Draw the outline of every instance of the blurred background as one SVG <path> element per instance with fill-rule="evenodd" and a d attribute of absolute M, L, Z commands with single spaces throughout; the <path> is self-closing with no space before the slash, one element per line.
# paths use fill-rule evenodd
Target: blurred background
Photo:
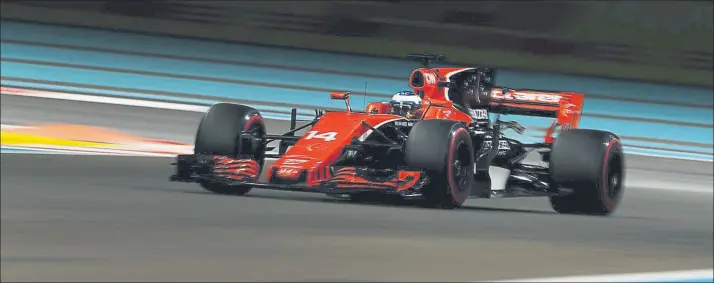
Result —
<path fill-rule="evenodd" d="M 523 70 L 542 71 L 680 84 L 698 85 L 708 87 L 712 85 L 712 1 L 371 1 L 60 1 L 19 1 L 5 0 L 3 18 L 8 19 L 61 24 L 269 45 L 399 58 L 409 51 L 427 51 L 444 53 L 451 63 L 465 65 L 482 65 Z"/>
<path fill-rule="evenodd" d="M 410 52 L 428 52 L 446 55 L 446 65 L 499 67 L 496 84 L 508 87 L 583 92 L 587 96 L 582 127 L 597 127 L 621 134 L 634 151 L 712 159 L 712 107 L 714 103 L 712 63 L 712 1 L 220 1 L 2 1 L 2 84 L 6 86 L 110 95 L 151 97 L 159 100 L 209 104 L 221 99 L 250 104 L 262 111 L 285 116 L 293 106 L 306 116 L 315 108 L 342 108 L 340 101 L 330 101 L 325 93 L 339 89 L 365 94 L 362 103 L 387 99 L 395 92 L 407 88 L 407 77 L 416 64 L 403 58 Z M 522 118 L 530 129 L 529 138 L 539 139 L 549 120 Z"/>

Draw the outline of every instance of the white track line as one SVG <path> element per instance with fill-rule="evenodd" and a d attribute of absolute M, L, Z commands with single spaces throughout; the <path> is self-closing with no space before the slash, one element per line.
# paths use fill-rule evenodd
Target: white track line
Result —
<path fill-rule="evenodd" d="M 134 99 L 107 97 L 105 96 L 97 96 L 74 94 L 61 92 L 57 92 L 33 90 L 27 90 L 18 88 L 0 87 L 0 92 L 3 94 L 19 96 L 23 96 L 41 98 L 76 101 L 109 104 L 152 108 L 174 110 L 196 112 L 204 112 L 210 107 L 206 106 L 151 101 Z"/>
<path fill-rule="evenodd" d="M 633 188 L 636 190 L 648 190 L 667 191 L 672 192 L 695 193 L 707 194 L 711 195 L 714 194 L 714 190 L 710 189 L 706 189 L 684 188 L 680 188 L 682 187 L 676 188 L 669 187 L 655 186 L 648 186 L 646 187 L 642 186 L 638 186 Z M 634 189 L 632 188 L 628 188 L 628 190 Z"/>
<path fill-rule="evenodd" d="M 714 163 L 714 159 L 710 159 L 690 157 L 674 157 L 656 154 L 649 153 L 631 152 L 627 152 L 627 149 L 624 153 L 634 155 L 651 157 L 664 158 L 683 160 L 693 161 L 697 161 Z M 633 146 L 633 148 L 638 148 L 634 146 Z M 662 151 L 664 150 L 659 150 Z"/>
<path fill-rule="evenodd" d="M 501 281 L 495 281 L 498 282 L 659 282 L 668 281 L 672 282 L 692 280 L 712 280 L 714 277 L 714 269 L 704 269 L 702 270 L 693 270 L 679 271 L 663 272 L 641 273 L 619 274 L 608 275 L 586 276 L 558 277 L 546 278 L 524 279 Z"/>
<path fill-rule="evenodd" d="M 108 152 L 90 151 L 69 150 L 49 149 L 30 148 L 18 147 L 9 147 L 3 146 L 0 150 L 3 154 L 34 154 L 57 155 L 80 155 L 103 156 L 139 156 L 162 157 L 172 157 L 175 155 L 161 155 L 155 154 L 133 153 Z M 10 151 L 3 151 L 5 150 L 12 150 Z"/>
<path fill-rule="evenodd" d="M 9 125 L 4 124 L 0 124 L 0 129 L 4 130 L 7 129 L 17 129 L 28 128 L 27 126 Z"/>
<path fill-rule="evenodd" d="M 100 155 L 104 154 L 111 155 L 145 156 L 168 157 L 175 156 L 184 152 L 172 152 L 160 153 L 135 150 L 121 149 L 99 148 L 83 147 L 61 146 L 46 145 L 38 146 L 23 146 L 14 145 L 10 146 L 2 146 L 3 149 L 26 151 L 41 151 L 52 152 L 90 154 Z M 5 152 L 8 153 L 23 153 L 21 152 Z"/>
<path fill-rule="evenodd" d="M 78 152 L 74 152 L 66 151 L 68 152 L 48 151 L 39 151 L 17 152 L 2 152 L 0 149 L 0 153 L 5 154 L 17 154 L 40 155 L 61 155 L 84 156 L 111 156 L 134 157 L 166 157 L 164 158 L 172 157 L 176 157 L 172 155 L 163 155 L 155 154 L 151 155 L 145 154 L 128 154 L 108 153 Z"/>

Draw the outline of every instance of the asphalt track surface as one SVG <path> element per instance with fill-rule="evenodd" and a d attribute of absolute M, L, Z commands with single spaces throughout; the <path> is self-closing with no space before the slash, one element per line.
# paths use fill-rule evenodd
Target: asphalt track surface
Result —
<path fill-rule="evenodd" d="M 462 281 L 508 279 L 512 278 L 713 268 L 712 164 L 647 157 L 629 156 L 629 185 L 622 207 L 614 216 L 605 218 L 554 214 L 544 198 L 488 200 L 470 200 L 464 209 L 445 211 L 399 206 L 347 203 L 315 194 L 255 190 L 245 197 L 230 197 L 204 193 L 197 185 L 167 182 L 171 170 L 169 158 L 1 154 L 2 281 L 430 281 Z M 195 113 L 8 96 L 2 95 L 2 124 L 23 124 L 55 122 L 97 125 L 121 129 L 137 134 L 190 142 L 201 114 Z M 268 121 L 270 131 L 283 130 L 285 122 Z M 706 192 L 663 190 L 667 186 L 671 189 L 701 190 Z"/>

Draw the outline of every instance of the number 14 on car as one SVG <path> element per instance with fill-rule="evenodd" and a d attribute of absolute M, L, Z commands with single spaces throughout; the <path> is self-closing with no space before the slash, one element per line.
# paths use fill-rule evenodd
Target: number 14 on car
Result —
<path fill-rule="evenodd" d="M 319 131 L 308 131 L 304 138 L 304 139 L 308 140 L 315 139 L 321 139 L 325 141 L 331 141 L 336 140 L 337 132 L 329 132 L 319 133 Z"/>

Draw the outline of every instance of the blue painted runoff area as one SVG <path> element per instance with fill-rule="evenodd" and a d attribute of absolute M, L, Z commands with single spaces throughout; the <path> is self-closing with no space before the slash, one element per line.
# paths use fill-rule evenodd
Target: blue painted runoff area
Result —
<path fill-rule="evenodd" d="M 326 53 L 304 50 L 289 50 L 278 48 L 201 40 L 143 35 L 130 33 L 110 32 L 102 30 L 34 24 L 9 21 L 1 21 L 2 39 L 71 45 L 95 48 L 102 48 L 187 57 L 278 65 L 289 67 L 307 67 L 329 71 L 348 71 L 359 73 L 387 76 L 407 76 L 415 66 L 414 61 Z M 713 91 L 709 88 L 694 88 L 651 84 L 585 77 L 506 71 L 499 73 L 498 83 L 514 87 L 574 91 L 588 93 L 609 94 L 627 98 L 640 98 L 645 97 L 661 101 L 680 102 L 692 97 L 697 97 L 696 102 L 705 105 L 714 105 Z M 421 52 L 413 50 L 405 50 L 405 54 L 409 52 Z M 406 80 L 399 85 L 406 86 Z M 358 83 L 361 88 L 364 80 Z"/>
<path fill-rule="evenodd" d="M 364 83 L 353 77 L 343 75 L 319 74 L 286 70 L 205 62 L 185 61 L 176 59 L 148 58 L 134 55 L 114 54 L 109 55 L 105 52 L 75 50 L 20 44 L 2 43 L 2 55 L 7 58 L 39 61 L 53 63 L 78 64 L 90 67 L 99 67 L 148 72 L 159 72 L 187 76 L 208 77 L 212 79 L 249 81 L 305 87 L 316 87 L 337 90 L 346 89 L 361 93 L 360 88 L 364 88 Z M 641 103 L 621 101 L 615 104 L 603 99 L 587 99 L 587 112 L 616 116 L 625 113 L 629 116 L 652 119 L 672 120 L 675 116 L 678 121 L 711 124 L 711 120 L 707 121 L 701 118 L 712 113 L 711 109 L 680 107 L 654 104 L 643 107 Z M 401 83 L 393 80 L 370 78 L 368 84 L 368 92 L 388 94 L 405 87 L 406 79 Z M 285 92 L 280 88 L 272 87 L 273 92 L 279 91 L 279 93 L 270 95 L 275 100 L 298 104 L 303 101 L 305 95 L 320 96 L 315 91 L 305 92 Z M 168 89 L 165 85 L 173 85 L 174 78 L 157 79 L 152 90 Z M 128 81 L 118 81 L 114 84 L 124 84 L 136 83 L 130 79 L 136 76 L 122 74 L 113 76 Z M 205 85 L 197 85 L 189 89 L 197 93 L 206 90 Z M 58 68 L 46 68 L 34 67 L 44 73 L 52 73 Z M 103 75 L 103 71 L 91 71 L 89 77 Z M 383 97 L 369 96 L 368 100 L 372 101 L 385 99 Z M 237 83 L 223 82 L 218 85 L 228 87 Z M 239 95 L 225 93 L 217 96 L 226 96 Z M 252 89 L 240 89 L 247 92 Z"/>
<path fill-rule="evenodd" d="M 274 115 L 286 117 L 290 107 L 267 105 L 273 103 L 287 104 L 299 108 L 301 116 L 312 115 L 312 108 L 344 108 L 344 102 L 329 99 L 329 90 L 353 90 L 353 107 L 362 108 L 364 102 L 383 101 L 394 92 L 407 88 L 407 76 L 417 64 L 411 61 L 339 54 L 329 54 L 306 50 L 286 49 L 96 30 L 2 21 L 1 43 L 3 86 L 50 88 L 58 91 L 79 92 L 147 99 L 155 99 L 194 104 L 212 104 L 222 99 L 242 100 Z M 571 76 L 504 71 L 498 74 L 497 83 L 515 88 L 545 89 L 582 92 L 586 94 L 585 113 L 597 115 L 583 117 L 581 127 L 608 130 L 626 137 L 638 137 L 634 140 L 625 140 L 627 145 L 699 152 L 712 154 L 714 91 L 706 88 L 680 87 Z M 527 126 L 547 127 L 551 119 L 501 116 L 505 119 L 515 119 Z M 193 94 L 196 98 L 179 97 L 164 93 Z M 32 79 L 37 82 L 20 82 L 8 78 Z M 604 97 L 618 97 L 637 101 L 610 100 Z M 337 74 L 344 71 L 371 75 Z M 138 91 L 124 91 L 106 88 L 133 89 Z M 368 96 L 362 96 L 366 81 Z M 656 139 L 675 142 L 649 142 Z M 641 103 L 643 99 L 660 103 Z M 699 105 L 694 108 L 685 104 Z"/>

